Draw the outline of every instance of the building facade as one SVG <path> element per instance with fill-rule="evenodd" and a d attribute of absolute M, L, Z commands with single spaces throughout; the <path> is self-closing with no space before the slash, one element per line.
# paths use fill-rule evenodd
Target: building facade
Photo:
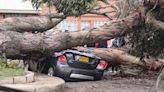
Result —
<path fill-rule="evenodd" d="M 106 23 L 110 21 L 110 19 L 106 17 L 100 15 L 90 14 L 86 14 L 84 15 L 83 15 L 79 17 L 71 17 L 73 16 L 68 17 L 59 24 L 57 26 L 58 29 L 63 31 L 66 30 L 73 31 L 86 30 L 94 28 L 100 27 Z M 42 10 L 41 15 L 43 15 L 51 13 L 56 13 L 56 11 L 54 7 L 49 8 L 46 4 L 43 4 L 42 6 Z M 100 12 L 109 12 L 114 11 L 114 9 L 110 7 L 109 8 L 101 9 Z M 116 2 L 119 0 L 109 0 L 109 4 L 110 2 L 111 4 Z M 106 4 L 101 2 L 97 2 L 102 6 L 105 6 Z M 108 14 L 112 17 L 114 17 L 114 13 L 112 13 Z"/>
<path fill-rule="evenodd" d="M 41 10 L 41 9 L 36 10 L 36 9 L 33 8 L 31 3 L 30 1 L 16 0 L 0 0 L 0 19 L 6 18 L 9 17 L 17 17 L 28 16 L 32 16 L 39 15 Z"/>

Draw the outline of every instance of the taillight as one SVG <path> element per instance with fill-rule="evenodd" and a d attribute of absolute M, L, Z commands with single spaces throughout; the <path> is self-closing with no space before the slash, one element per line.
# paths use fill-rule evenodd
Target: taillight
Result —
<path fill-rule="evenodd" d="M 101 60 L 97 67 L 97 69 L 103 70 L 107 67 L 108 63 L 107 61 Z"/>
<path fill-rule="evenodd" d="M 58 58 L 58 61 L 63 64 L 67 64 L 67 60 L 65 56 L 64 55 L 60 55 Z"/>

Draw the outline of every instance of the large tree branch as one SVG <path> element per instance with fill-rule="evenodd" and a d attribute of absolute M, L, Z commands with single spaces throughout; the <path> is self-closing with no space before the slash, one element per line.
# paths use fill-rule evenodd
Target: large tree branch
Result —
<path fill-rule="evenodd" d="M 15 17 L 3 19 L 0 24 L 0 29 L 3 30 L 7 30 L 21 32 L 33 32 L 37 31 L 38 32 L 42 32 L 47 31 L 47 30 L 52 28 L 62 21 L 65 17 L 59 18 L 53 18 L 45 16 L 39 16 L 35 17 Z"/>
<path fill-rule="evenodd" d="M 95 42 L 96 40 L 100 38 L 105 39 L 110 39 L 114 37 L 115 36 L 119 35 L 123 32 L 124 33 L 129 32 L 133 26 L 134 24 L 135 26 L 139 17 L 140 17 L 139 14 L 135 14 L 132 16 L 130 16 L 124 19 L 117 20 L 113 21 L 107 25 L 103 27 L 100 28 L 102 29 L 94 29 L 90 31 L 86 31 L 70 32 L 64 32 L 50 35 L 46 35 L 27 33 L 22 33 L 10 31 L 7 31 L 1 30 L 0 35 L 0 51 L 1 51 L 7 54 L 5 55 L 12 56 L 22 54 L 28 54 L 32 52 L 45 53 L 43 54 L 50 53 L 51 53 L 55 51 L 58 51 L 76 46 L 79 46 L 84 45 L 91 42 Z M 120 25 L 123 26 L 121 29 Z M 111 29 L 106 29 L 109 28 Z"/>
<path fill-rule="evenodd" d="M 106 17 L 111 20 L 113 19 L 109 16 L 109 13 L 114 13 L 116 11 L 105 12 L 101 13 L 103 12 L 95 11 L 89 11 L 91 12 L 87 12 L 91 14 L 101 15 Z"/>
<path fill-rule="evenodd" d="M 54 27 L 55 26 L 65 18 L 65 16 L 54 16 L 50 15 L 49 17 L 45 16 L 29 17 L 15 17 L 3 19 L 0 24 L 0 29 L 3 30 L 7 30 L 21 32 L 35 32 L 35 31 L 39 32 L 43 32 Z M 133 15 L 128 17 L 127 19 L 115 20 L 111 22 L 114 24 L 108 24 L 108 26 L 111 26 L 115 24 L 119 24 L 119 21 L 121 25 L 125 25 L 129 26 L 129 23 L 127 22 L 135 22 L 132 20 L 136 20 L 136 18 L 140 18 L 139 17 L 138 13 L 137 13 Z M 102 15 L 107 16 L 107 14 L 105 13 Z M 117 28 L 115 27 L 115 29 L 119 29 Z M 58 17 L 56 18 L 53 17 Z M 131 26 L 131 23 L 130 24 Z"/>
<path fill-rule="evenodd" d="M 124 2 L 123 9 L 121 9 L 121 14 L 119 18 L 124 18 L 126 16 L 129 6 L 128 2 L 129 4 L 129 0 L 125 0 Z"/>
<path fill-rule="evenodd" d="M 154 24 L 152 25 L 159 29 L 164 30 L 164 22 L 160 21 L 156 19 L 155 18 L 152 12 L 150 10 L 147 14 L 147 17 L 146 22 L 152 24 Z"/>
<path fill-rule="evenodd" d="M 105 9 L 111 7 L 111 8 L 116 9 L 116 5 L 115 7 L 114 3 L 110 3 L 110 4 L 103 6 L 102 6 L 98 4 L 94 9 L 95 10 Z"/>
<path fill-rule="evenodd" d="M 157 3 L 156 2 L 157 0 L 145 0 L 146 3 L 153 4 L 153 5 Z M 160 4 L 164 4 L 164 0 L 158 0 L 158 3 Z"/>
<path fill-rule="evenodd" d="M 87 51 L 96 55 L 100 57 L 105 60 L 109 61 L 110 64 L 110 61 L 114 61 L 114 62 L 127 65 L 131 65 L 133 64 L 142 66 L 146 67 L 150 69 L 156 69 L 162 66 L 164 63 L 163 61 L 155 59 L 156 58 L 145 58 L 144 61 L 141 61 L 139 57 L 136 57 L 129 54 L 122 50 L 109 48 L 90 48 L 92 49 L 81 47 L 77 47 L 75 48 L 81 51 Z"/>
<path fill-rule="evenodd" d="M 95 7 L 94 10 L 106 9 L 107 8 L 112 7 L 116 7 L 112 4 L 108 5 L 102 7 L 102 6 Z"/>
<path fill-rule="evenodd" d="M 113 32 L 113 36 L 124 35 L 128 33 L 133 31 L 133 29 L 132 31 L 133 27 L 138 25 L 140 21 L 142 21 L 139 13 L 135 13 L 131 15 L 130 15 L 127 17 L 122 19 L 118 19 L 110 21 L 111 22 L 104 25 L 97 29 L 97 30 L 101 30 L 99 31 L 104 30 L 108 31 L 111 30 L 116 30 Z"/>
<path fill-rule="evenodd" d="M 53 28 L 55 26 L 65 18 L 65 16 L 49 15 L 49 17 L 47 16 L 42 16 L 38 17 L 40 16 L 34 17 L 15 17 L 3 19 L 0 23 L 0 29 L 3 30 L 7 30 L 21 32 L 35 32 L 35 31 L 39 32 L 43 32 L 48 30 L 49 29 Z M 93 13 L 96 14 L 103 15 L 111 19 L 106 13 L 95 12 L 91 12 L 93 15 Z M 58 18 L 55 18 L 56 17 Z"/>
<path fill-rule="evenodd" d="M 67 17 L 63 14 L 47 14 L 45 15 L 51 18 L 51 19 L 54 18 L 58 18 L 61 19 L 59 18 L 64 19 Z"/>

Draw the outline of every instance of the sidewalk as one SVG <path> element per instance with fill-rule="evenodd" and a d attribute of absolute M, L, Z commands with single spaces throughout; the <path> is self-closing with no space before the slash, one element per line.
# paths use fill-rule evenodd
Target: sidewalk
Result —
<path fill-rule="evenodd" d="M 37 74 L 35 77 L 35 82 L 30 83 L 14 84 L 0 84 L 0 86 L 8 87 L 11 88 L 21 90 L 27 92 L 64 92 L 65 81 L 63 79 L 56 77 L 50 77 L 46 75 L 41 74 Z"/>

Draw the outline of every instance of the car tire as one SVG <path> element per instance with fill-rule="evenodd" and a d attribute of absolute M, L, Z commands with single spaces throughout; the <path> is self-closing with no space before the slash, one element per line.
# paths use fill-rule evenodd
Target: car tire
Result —
<path fill-rule="evenodd" d="M 50 66 L 48 69 L 48 76 L 54 76 L 55 74 L 54 67 Z"/>

